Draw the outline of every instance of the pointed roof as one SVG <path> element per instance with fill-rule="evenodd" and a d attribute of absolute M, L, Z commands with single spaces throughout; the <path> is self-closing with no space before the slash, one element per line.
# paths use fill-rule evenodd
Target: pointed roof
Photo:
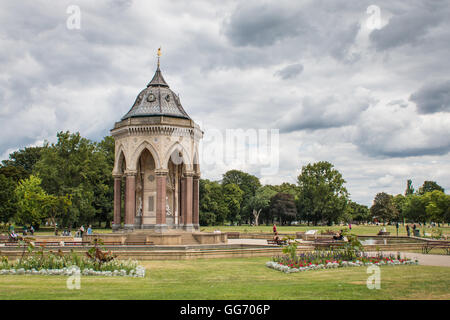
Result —
<path fill-rule="evenodd" d="M 152 86 L 160 86 L 169 87 L 162 75 L 161 71 L 159 67 L 159 63 L 158 62 L 158 66 L 154 76 L 147 86 L 147 87 Z"/>
<path fill-rule="evenodd" d="M 139 117 L 165 116 L 189 119 L 190 118 L 183 108 L 178 97 L 169 87 L 162 75 L 159 65 L 159 60 L 158 63 L 158 67 L 152 79 L 149 83 L 146 88 L 141 91 L 137 97 L 132 107 L 122 119 L 123 120 L 130 118 Z"/>

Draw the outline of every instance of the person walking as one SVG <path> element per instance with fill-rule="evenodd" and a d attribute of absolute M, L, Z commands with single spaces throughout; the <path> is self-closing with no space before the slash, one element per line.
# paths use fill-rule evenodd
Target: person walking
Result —
<path fill-rule="evenodd" d="M 410 229 L 408 224 L 407 223 L 406 228 L 407 236 L 410 237 Z"/>
<path fill-rule="evenodd" d="M 83 225 L 82 224 L 79 230 L 80 232 L 80 236 L 82 239 L 83 234 L 85 230 Z"/>
<path fill-rule="evenodd" d="M 396 222 L 396 231 L 398 237 L 399 228 L 399 224 L 400 223 Z"/>
<path fill-rule="evenodd" d="M 277 228 L 275 224 L 273 226 L 273 230 L 274 234 L 277 234 Z"/>

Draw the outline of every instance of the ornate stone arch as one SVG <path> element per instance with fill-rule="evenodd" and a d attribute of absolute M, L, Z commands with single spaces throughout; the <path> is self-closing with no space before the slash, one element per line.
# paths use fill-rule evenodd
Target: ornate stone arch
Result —
<path fill-rule="evenodd" d="M 195 145 L 194 147 L 193 158 L 192 166 L 193 164 L 192 169 L 193 169 L 195 174 L 200 174 L 200 169 L 199 154 L 198 149 Z"/>
<path fill-rule="evenodd" d="M 183 162 L 185 165 L 187 170 L 192 170 L 193 165 L 192 164 L 192 158 L 186 148 L 181 143 L 177 142 L 175 142 L 168 150 L 165 155 L 164 160 L 164 168 L 166 169 L 168 168 L 168 164 L 171 156 L 174 151 L 181 151 L 183 160 Z"/>
<path fill-rule="evenodd" d="M 137 166 L 137 162 L 139 161 L 139 158 L 143 151 L 146 149 L 149 151 L 153 158 L 155 162 L 155 165 L 156 169 L 162 168 L 161 167 L 161 163 L 160 158 L 156 149 L 150 142 L 146 141 L 144 141 L 137 147 L 133 153 L 133 155 L 129 164 L 128 167 L 129 170 L 136 170 Z"/>
<path fill-rule="evenodd" d="M 122 164 L 123 161 L 125 161 L 125 163 L 128 167 L 128 161 L 127 154 L 124 149 L 123 144 L 120 144 L 115 155 L 115 161 L 113 170 L 113 174 L 123 174 L 123 172 L 121 172 Z"/>

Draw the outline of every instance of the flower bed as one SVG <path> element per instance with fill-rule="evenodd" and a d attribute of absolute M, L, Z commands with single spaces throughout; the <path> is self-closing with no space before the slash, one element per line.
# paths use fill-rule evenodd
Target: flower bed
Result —
<path fill-rule="evenodd" d="M 53 258 L 51 262 L 45 261 L 44 263 L 40 262 L 34 257 L 30 257 L 22 260 L 18 259 L 13 263 L 9 263 L 4 260 L 0 264 L 0 275 L 21 275 L 25 274 L 32 275 L 58 275 L 69 276 L 77 274 L 85 276 L 95 275 L 100 276 L 117 276 L 140 277 L 145 277 L 145 267 L 139 266 L 137 261 L 130 260 L 126 261 L 118 261 L 116 260 L 104 263 L 100 265 L 92 263 L 85 259 L 79 259 L 81 263 L 75 264 L 76 262 L 70 259 L 59 257 Z"/>
<path fill-rule="evenodd" d="M 344 260 L 339 260 L 319 259 L 316 254 L 311 254 L 309 259 L 304 260 L 298 259 L 293 260 L 287 257 L 275 257 L 273 261 L 266 262 L 266 266 L 273 269 L 287 273 L 299 272 L 311 270 L 324 269 L 329 269 L 345 267 L 355 267 L 377 265 L 375 266 L 388 265 L 407 265 L 418 264 L 418 260 L 405 259 L 401 259 L 392 255 L 388 256 L 369 257 L 363 255 L 350 261 Z M 312 262 L 309 260 L 315 260 Z"/>
<path fill-rule="evenodd" d="M 0 275 L 30 274 L 31 275 L 63 275 L 68 276 L 77 274 L 86 276 L 90 275 L 111 276 L 145 277 L 145 267 L 139 266 L 137 260 L 117 260 L 115 255 L 110 252 L 103 252 L 97 245 L 86 252 L 86 256 L 80 256 L 72 251 L 70 254 L 65 254 L 60 250 L 56 253 L 51 251 L 47 254 L 44 254 L 43 247 L 37 252 L 33 252 L 34 247 L 34 243 L 29 243 L 27 250 L 29 255 L 25 257 L 25 249 L 21 258 L 14 261 L 10 262 L 7 257 L 1 257 L 0 264 Z"/>

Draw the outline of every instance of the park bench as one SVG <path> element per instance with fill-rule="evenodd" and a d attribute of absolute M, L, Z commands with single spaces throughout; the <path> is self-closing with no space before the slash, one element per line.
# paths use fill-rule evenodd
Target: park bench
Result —
<path fill-rule="evenodd" d="M 448 241 L 427 241 L 422 247 L 422 251 L 424 254 L 428 254 L 432 249 L 436 248 L 441 249 L 445 249 L 447 255 L 449 255 L 450 253 L 450 242 Z"/>
<path fill-rule="evenodd" d="M 283 240 L 279 239 L 280 240 L 267 240 L 267 243 L 273 245 L 287 245 L 287 240 Z"/>
<path fill-rule="evenodd" d="M 152 242 L 148 242 L 140 241 L 136 242 L 132 241 L 130 242 L 126 242 L 125 245 L 151 245 L 155 244 Z"/>
<path fill-rule="evenodd" d="M 240 237 L 240 232 L 227 232 L 227 235 L 228 239 L 239 239 Z"/>
<path fill-rule="evenodd" d="M 329 248 L 331 249 L 336 248 L 340 248 L 344 247 L 347 241 L 343 240 L 325 239 L 317 239 L 314 241 L 314 245 L 315 249 L 322 248 Z"/>

